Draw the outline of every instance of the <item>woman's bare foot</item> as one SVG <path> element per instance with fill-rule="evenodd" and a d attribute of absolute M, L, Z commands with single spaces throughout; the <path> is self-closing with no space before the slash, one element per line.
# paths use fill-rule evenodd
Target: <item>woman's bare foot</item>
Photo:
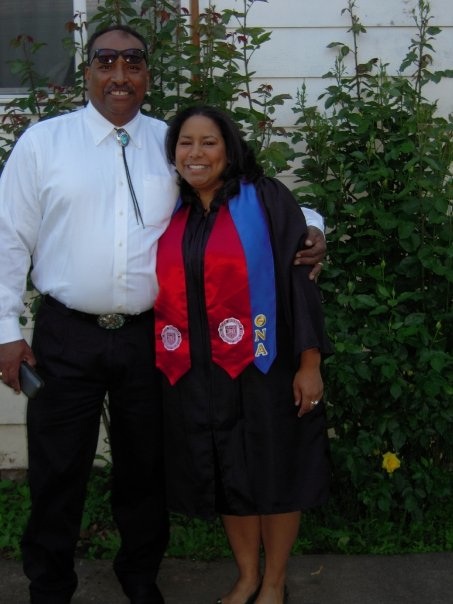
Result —
<path fill-rule="evenodd" d="M 217 601 L 217 604 L 250 604 L 255 601 L 255 599 L 258 595 L 259 590 L 261 583 L 260 579 L 258 579 L 253 582 L 243 579 L 239 579 L 236 583 L 233 588 L 228 594 Z"/>
<path fill-rule="evenodd" d="M 287 604 L 288 600 L 288 591 L 286 585 L 282 586 L 269 586 L 267 587 L 263 586 L 256 600 L 256 604 Z"/>

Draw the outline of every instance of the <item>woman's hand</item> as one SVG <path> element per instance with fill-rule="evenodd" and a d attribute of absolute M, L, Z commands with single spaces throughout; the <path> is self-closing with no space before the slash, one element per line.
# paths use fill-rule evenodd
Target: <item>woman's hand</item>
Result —
<path fill-rule="evenodd" d="M 320 370 L 320 354 L 318 349 L 310 349 L 302 352 L 300 366 L 294 377 L 293 384 L 293 388 L 295 404 L 299 408 L 297 416 L 300 417 L 306 413 L 312 411 L 322 398 L 324 389 L 323 382 Z"/>

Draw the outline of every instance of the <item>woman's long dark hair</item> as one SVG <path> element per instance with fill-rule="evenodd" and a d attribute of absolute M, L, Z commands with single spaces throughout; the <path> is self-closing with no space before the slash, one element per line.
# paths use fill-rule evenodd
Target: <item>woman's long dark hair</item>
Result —
<path fill-rule="evenodd" d="M 211 119 L 218 127 L 223 137 L 227 156 L 227 165 L 220 178 L 225 183 L 219 193 L 223 199 L 233 197 L 238 191 L 240 181 L 253 182 L 263 174 L 263 169 L 257 162 L 253 151 L 243 138 L 237 125 L 226 112 L 211 106 L 199 105 L 189 107 L 177 114 L 170 123 L 166 138 L 166 154 L 169 162 L 175 165 L 175 151 L 181 128 L 186 120 L 194 116 L 201 116 Z M 188 184 L 180 177 L 181 194 L 186 201 L 193 196 L 193 192 Z"/>

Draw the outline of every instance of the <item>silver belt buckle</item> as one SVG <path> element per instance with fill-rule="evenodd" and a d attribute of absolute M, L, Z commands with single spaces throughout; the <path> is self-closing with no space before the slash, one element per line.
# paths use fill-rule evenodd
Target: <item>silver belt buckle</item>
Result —
<path fill-rule="evenodd" d="M 122 327 L 125 323 L 125 319 L 124 315 L 116 313 L 108 313 L 110 314 L 105 314 L 97 316 L 97 323 L 101 328 L 108 329 L 118 329 Z"/>

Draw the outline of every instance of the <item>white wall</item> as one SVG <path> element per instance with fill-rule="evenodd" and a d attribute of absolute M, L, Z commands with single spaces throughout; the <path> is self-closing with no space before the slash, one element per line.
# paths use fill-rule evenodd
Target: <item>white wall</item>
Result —
<path fill-rule="evenodd" d="M 305 79 L 310 103 L 315 103 L 318 97 L 325 89 L 328 82 L 321 77 L 334 65 L 335 49 L 328 49 L 326 45 L 336 40 L 352 45 L 351 35 L 347 32 L 351 24 L 347 14 L 341 14 L 348 0 L 272 0 L 263 2 L 256 0 L 249 15 L 249 25 L 269 28 L 272 32 L 271 41 L 265 44 L 256 54 L 251 68 L 256 71 L 256 84 L 271 83 L 275 94 L 288 93 L 294 97 L 298 88 Z M 357 14 L 369 33 L 360 36 L 360 61 L 364 62 L 376 56 L 388 64 L 391 70 L 396 71 L 409 46 L 411 38 L 416 33 L 411 12 L 417 5 L 417 0 L 357 0 Z M 0 383 L 0 469 L 26 467 L 25 426 L 25 400 L 22 395 L 16 396 Z M 436 39 L 433 69 L 453 69 L 453 0 L 431 0 L 431 7 L 434 18 L 431 24 L 440 26 L 443 31 Z M 444 80 L 441 84 L 431 87 L 432 97 L 439 99 L 439 109 L 444 115 L 453 111 L 453 80 Z M 276 124 L 290 127 L 294 121 L 294 115 L 291 109 L 291 102 L 287 102 L 276 114 Z M 224 9 L 243 10 L 243 0 L 218 0 L 211 3 L 220 11 Z M 199 0 L 200 13 L 210 4 L 209 0 Z M 181 0 L 181 5 L 188 8 L 191 0 Z"/>
<path fill-rule="evenodd" d="M 308 105 L 320 104 L 319 97 L 332 82 L 322 76 L 333 68 L 338 49 L 327 47 L 331 42 L 342 42 L 352 47 L 351 23 L 349 14 L 344 11 L 348 4 L 347 0 L 256 0 L 248 14 L 248 25 L 266 28 L 271 32 L 271 39 L 260 48 L 252 58 L 251 65 L 257 89 L 260 84 L 271 84 L 275 95 L 288 94 L 295 100 L 298 89 L 305 83 Z M 388 67 L 388 73 L 396 74 L 403 59 L 407 53 L 412 38 L 416 36 L 416 28 L 412 11 L 418 7 L 418 0 L 356 0 L 355 13 L 368 32 L 359 36 L 359 63 L 364 63 L 377 56 Z M 453 69 L 453 0 L 431 0 L 432 25 L 441 26 L 442 32 L 435 37 L 432 70 Z M 453 112 L 453 78 L 424 87 L 425 94 L 432 100 L 437 100 L 439 113 L 445 116 Z M 294 125 L 293 100 L 288 100 L 274 113 L 275 125 L 289 129 Z M 199 0 L 200 14 L 209 6 L 215 6 L 217 10 L 230 9 L 243 11 L 244 0 Z M 295 182 L 290 171 L 279 176 L 291 188 Z M 182 0 L 181 4 L 189 9 L 190 0 Z M 352 73 L 352 54 L 349 58 Z M 410 69 L 403 73 L 410 76 Z"/>
<path fill-rule="evenodd" d="M 275 0 L 259 1 L 254 2 L 248 17 L 248 25 L 268 28 L 272 33 L 271 38 L 252 58 L 251 67 L 258 83 L 271 83 L 275 94 L 288 93 L 294 97 L 298 89 L 305 80 L 309 101 L 315 103 L 328 84 L 322 76 L 333 67 L 337 50 L 327 48 L 328 44 L 334 41 L 342 42 L 352 46 L 349 15 L 341 12 L 347 5 L 347 0 Z M 389 63 L 389 73 L 396 72 L 409 47 L 411 39 L 416 33 L 412 12 L 418 5 L 417 0 L 357 0 L 356 12 L 362 24 L 367 28 L 367 33 L 359 36 L 359 61 L 364 62 L 377 56 L 385 63 Z M 433 70 L 453 69 L 453 0 L 431 0 L 432 25 L 440 26 L 443 31 L 436 37 Z M 453 79 L 445 80 L 432 88 L 432 98 L 439 99 L 439 111 L 445 115 L 453 111 Z M 228 9 L 243 10 L 243 0 L 199 0 L 200 13 L 212 4 L 218 10 Z M 290 100 L 276 113 L 276 124 L 287 127 L 295 123 Z M 190 4 L 189 0 L 182 0 L 181 4 L 188 8 Z"/>

